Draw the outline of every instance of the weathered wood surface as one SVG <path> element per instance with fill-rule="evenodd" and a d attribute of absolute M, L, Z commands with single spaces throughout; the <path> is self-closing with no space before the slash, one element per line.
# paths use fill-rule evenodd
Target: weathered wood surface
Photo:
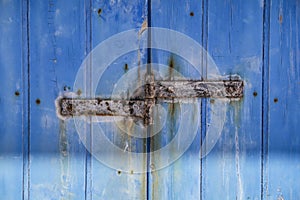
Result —
<path fill-rule="evenodd" d="M 0 5 L 0 124 L 0 197 L 6 199 L 156 199 L 300 199 L 300 137 L 299 132 L 300 106 L 300 43 L 299 39 L 300 11 L 300 0 L 262 0 L 244 1 L 240 0 L 164 1 L 153 0 L 143 1 L 103 1 L 93 0 L 71 1 L 29 1 L 1 0 Z M 199 129 L 192 145 L 177 161 L 163 169 L 146 173 L 124 172 L 107 167 L 90 155 L 80 140 L 73 122 L 59 119 L 56 114 L 55 99 L 65 92 L 81 93 L 72 89 L 77 71 L 84 58 L 98 44 L 116 33 L 131 29 L 145 30 L 147 26 L 170 28 L 188 35 L 204 47 L 214 60 L 222 75 L 239 75 L 244 83 L 243 99 L 236 101 L 230 101 L 226 114 L 226 119 L 222 134 L 215 147 L 204 159 L 198 153 L 210 126 L 211 112 L 217 99 L 202 99 L 196 103 L 201 109 L 199 116 Z M 148 50 L 142 49 L 120 57 L 109 66 L 103 75 L 95 94 L 103 94 L 102 98 L 109 98 L 118 79 L 135 67 L 148 62 L 159 63 L 166 65 L 192 80 L 206 80 L 211 71 L 204 65 L 200 73 L 194 70 L 192 65 L 179 56 L 162 50 Z M 123 133 L 112 123 L 105 126 L 104 131 L 112 142 L 118 144 L 127 144 L 130 151 L 145 152 L 160 148 L 172 141 L 180 123 L 181 108 L 178 102 L 161 102 L 162 107 L 167 110 L 167 120 L 160 133 L 148 140 L 141 140 Z M 159 163 L 170 158 L 176 150 L 154 157 L 145 154 L 141 162 L 144 168 L 156 169 L 151 163 Z M 85 130 L 87 135 L 93 133 L 93 126 L 86 125 Z M 173 80 L 175 74 L 170 69 L 169 80 Z M 86 77 L 91 77 L 91 71 L 86 71 Z M 128 158 L 128 166 L 135 165 Z M 205 55 L 199 55 L 199 59 L 205 59 Z M 95 145 L 91 140 L 89 145 Z"/>

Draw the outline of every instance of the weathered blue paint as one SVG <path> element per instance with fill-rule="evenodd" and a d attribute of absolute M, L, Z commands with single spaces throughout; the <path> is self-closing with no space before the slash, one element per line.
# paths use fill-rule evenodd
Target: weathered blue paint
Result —
<path fill-rule="evenodd" d="M 22 63 L 22 6 L 16 1 L 7 2 L 3 1 L 0 1 L 0 66 L 1 70 L 0 75 L 0 82 L 1 86 L 0 93 L 0 118 L 1 122 L 0 131 L 0 196 L 10 200 L 22 198 L 23 176 L 23 168 L 22 145 L 23 133 L 25 136 L 26 128 L 26 124 L 24 124 L 24 113 L 26 116 L 26 108 L 23 103 L 23 98 L 25 98 L 27 91 L 23 83 L 23 76 L 25 76 Z"/>
<path fill-rule="evenodd" d="M 93 0 L 91 6 L 91 34 L 90 39 L 91 47 L 94 48 L 101 42 L 113 35 L 117 33 L 131 29 L 137 29 L 137 33 L 147 22 L 147 2 L 143 1 L 135 0 L 129 2 L 121 1 L 101 1 Z M 89 199 L 146 199 L 147 177 L 145 173 L 137 174 L 133 170 L 128 173 L 119 171 L 116 169 L 109 168 L 94 158 L 91 158 L 90 178 L 91 184 L 90 186 L 91 192 Z M 102 97 L 110 97 L 113 91 L 113 87 L 117 82 L 125 73 L 133 68 L 146 62 L 147 55 L 145 50 L 140 51 L 135 51 L 120 57 L 116 60 L 107 68 L 98 85 L 96 94 Z M 129 148 L 137 152 L 144 152 L 144 142 L 135 138 L 125 134 L 113 123 L 108 123 L 105 127 L 104 131 L 106 134 L 114 144 L 121 144 L 119 147 L 123 149 L 127 148 L 125 144 L 128 144 L 128 148 Z M 139 162 L 146 168 L 146 156 Z M 129 166 L 133 164 L 130 158 L 128 158 L 128 164 Z"/>
<path fill-rule="evenodd" d="M 157 171 L 151 172 L 148 182 L 149 182 L 149 199 L 200 199 L 201 181 L 201 166 L 199 157 L 200 129 L 199 130 L 194 141 L 189 149 L 179 159 L 169 166 Z M 172 29 L 183 33 L 192 38 L 196 41 L 201 44 L 203 31 L 202 23 L 203 17 L 202 3 L 198 1 L 151 1 L 151 27 L 159 27 Z M 182 111 L 178 103 L 176 104 L 164 104 L 164 107 L 168 113 L 167 120 L 163 130 L 152 138 L 150 144 L 152 151 L 156 146 L 161 148 L 169 143 L 174 137 L 178 130 L 179 123 L 187 123 L 183 120 L 181 121 L 179 117 Z M 185 60 L 176 55 L 159 50 L 152 50 L 151 57 L 151 62 L 163 64 L 172 68 L 182 74 L 183 76 L 195 79 L 201 79 L 201 75 Z M 150 162 L 153 163 L 163 162 L 169 158 L 162 155 L 150 158 Z M 169 75 L 172 80 L 175 73 L 170 70 Z M 170 150 L 167 155 L 173 154 L 176 150 Z M 198 57 L 201 57 L 200 52 Z"/>
<path fill-rule="evenodd" d="M 29 1 L 29 50 L 30 110 L 29 122 L 30 130 L 29 146 L 30 150 L 29 165 L 29 175 L 28 195 L 28 199 L 85 199 L 85 149 L 81 144 L 72 121 L 63 122 L 57 118 L 54 102 L 58 95 L 67 90 L 72 90 L 74 80 L 78 67 L 84 58 L 86 53 L 85 28 L 86 23 L 85 4 L 83 1 Z"/>
<path fill-rule="evenodd" d="M 270 14 L 268 35 L 267 39 L 269 50 L 269 72 L 269 80 L 265 80 L 269 86 L 265 100 L 269 105 L 266 111 L 268 114 L 265 125 L 269 129 L 265 139 L 264 147 L 266 150 L 265 156 L 264 181 L 264 197 L 267 199 L 300 199 L 300 193 L 299 189 L 300 185 L 299 179 L 300 175 L 300 137 L 299 132 L 300 106 L 300 42 L 299 37 L 300 15 L 300 1 L 295 1 L 271 0 Z"/>
<path fill-rule="evenodd" d="M 208 1 L 208 23 L 207 50 L 212 56 L 220 70 L 221 74 L 239 74 L 245 82 L 245 86 L 244 97 L 241 101 L 231 102 L 227 112 L 226 122 L 223 130 L 222 135 L 213 151 L 203 160 L 203 179 L 202 189 L 203 199 L 259 199 L 261 192 L 261 138 L 262 104 L 261 100 L 262 96 L 262 56 L 263 2 L 259 1 Z M 207 116 L 209 115 L 209 111 L 207 111 Z"/>
<path fill-rule="evenodd" d="M 184 1 L 141 1 L 135 0 L 130 2 L 89 0 L 75 1 L 27 1 L 1 0 L 0 5 L 0 101 L 0 196 L 4 199 L 198 199 L 300 199 L 299 183 L 300 171 L 300 137 L 298 133 L 300 114 L 300 76 L 299 72 L 300 44 L 299 40 L 300 8 L 299 0 L 282 0 L 224 1 L 220 0 Z M 216 146 L 203 160 L 199 158 L 200 144 L 205 138 L 210 119 L 211 100 L 201 100 L 201 124 L 194 142 L 185 154 L 173 164 L 161 170 L 147 174 L 123 173 L 105 166 L 90 155 L 80 141 L 73 122 L 59 120 L 56 115 L 54 101 L 62 92 L 71 91 L 78 68 L 87 54 L 98 44 L 114 34 L 133 28 L 140 29 L 148 26 L 170 28 L 188 35 L 201 44 L 214 59 L 222 74 L 239 74 L 245 82 L 245 97 L 241 100 L 230 104 L 223 133 Z M 141 50 L 120 57 L 107 69 L 97 89 L 97 93 L 105 97 L 109 97 L 117 80 L 130 69 L 148 61 L 155 62 L 171 66 L 185 76 L 200 79 L 200 74 L 195 71 L 191 65 L 178 56 L 158 50 Z M 166 126 L 160 133 L 148 142 L 127 136 L 122 136 L 117 128 L 112 124 L 107 125 L 104 130 L 113 143 L 123 144 L 127 142 L 130 148 L 140 152 L 163 146 L 171 140 L 178 127 L 179 106 L 165 104 L 164 107 L 169 111 Z M 146 157 L 140 163 L 146 168 L 151 167 L 151 161 L 158 162 L 160 158 Z M 207 71 L 204 66 L 202 73 L 205 80 Z M 87 127 L 87 133 L 91 133 L 91 127 Z M 128 165 L 132 164 L 129 158 Z"/>

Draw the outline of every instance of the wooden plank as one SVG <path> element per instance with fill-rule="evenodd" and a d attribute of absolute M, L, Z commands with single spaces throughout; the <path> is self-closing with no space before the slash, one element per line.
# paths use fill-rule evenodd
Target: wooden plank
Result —
<path fill-rule="evenodd" d="M 300 56 L 299 52 L 300 48 L 299 34 L 300 18 L 300 5 L 299 1 L 295 1 L 271 0 L 270 17 L 269 52 L 269 96 L 266 97 L 266 100 L 269 104 L 269 111 L 266 119 L 269 124 L 267 124 L 269 129 L 264 148 L 266 148 L 266 156 L 264 172 L 264 199 L 300 199 L 300 194 L 299 188 L 300 184 L 299 180 L 300 174 L 300 159 L 299 155 L 300 151 L 300 137 L 299 132 L 300 106 Z"/>
<path fill-rule="evenodd" d="M 22 5 L 17 1 L 0 1 L 0 68 L 1 69 L 0 78 L 1 89 L 0 90 L 0 109 L 1 113 L 0 118 L 1 122 L 0 127 L 0 194 L 1 198 L 10 200 L 22 198 L 23 174 L 22 138 L 24 133 L 25 138 L 27 134 L 21 130 L 27 126 L 23 122 L 23 117 L 26 112 L 26 107 L 23 103 L 23 100 L 26 96 L 27 88 L 24 88 L 23 75 L 24 75 L 22 59 Z"/>
<path fill-rule="evenodd" d="M 124 1 L 99 1 L 93 0 L 91 6 L 91 34 L 90 39 L 91 49 L 95 48 L 100 42 L 104 41 L 115 34 L 132 29 L 136 29 L 137 35 L 139 31 L 143 26 L 147 26 L 147 9 L 145 1 L 134 0 L 126 2 Z M 124 171 L 117 169 L 113 166 L 108 167 L 103 163 L 91 156 L 90 163 L 90 172 L 89 176 L 90 180 L 89 195 L 89 199 L 146 199 L 147 180 L 146 173 L 137 173 L 134 170 Z M 145 63 L 147 55 L 145 50 L 138 50 L 127 54 L 116 59 L 112 64 L 108 66 L 100 80 L 96 89 L 96 95 L 105 98 L 110 97 L 116 84 L 121 77 L 134 68 Z M 140 153 L 145 151 L 144 140 L 133 137 L 128 133 L 123 131 L 114 123 L 105 123 L 101 124 L 105 135 L 109 138 L 113 145 L 117 146 L 122 149 Z M 146 169 L 146 155 L 135 164 L 134 158 L 130 156 L 124 159 L 115 155 L 111 152 L 101 152 L 101 157 L 107 156 L 113 158 L 117 161 L 124 161 L 128 167 L 138 164 L 142 166 Z M 134 80 L 129 80 L 124 84 L 128 84 Z M 101 145 L 92 141 L 92 145 Z M 138 78 L 138 74 L 137 76 L 133 78 Z"/>
<path fill-rule="evenodd" d="M 214 0 L 208 2 L 208 31 L 207 46 L 209 54 L 212 56 L 220 70 L 221 74 L 238 74 L 245 82 L 245 90 L 243 99 L 241 101 L 231 102 L 227 111 L 226 120 L 221 137 L 215 147 L 203 160 L 203 176 L 202 199 L 259 199 L 261 195 L 261 136 L 262 104 L 261 100 L 262 94 L 262 43 L 263 1 L 232 1 Z M 208 103 L 207 118 L 207 122 L 209 127 L 209 110 L 213 102 Z"/>
<path fill-rule="evenodd" d="M 84 1 L 62 1 L 51 0 L 47 1 L 30 1 L 29 6 L 29 24 L 30 72 L 30 168 L 29 199 L 85 199 L 85 149 L 79 139 L 72 121 L 64 122 L 56 117 L 55 100 L 61 93 L 72 89 L 73 83 L 78 69 L 85 55 L 85 26 L 86 22 L 84 9 L 85 5 Z"/>
<path fill-rule="evenodd" d="M 199 154 L 200 138 L 200 128 L 193 142 L 188 149 L 178 160 L 162 169 L 156 169 L 176 154 L 181 149 L 166 149 L 158 155 L 157 153 L 150 158 L 150 169 L 154 171 L 150 172 L 149 180 L 148 195 L 149 199 L 200 199 L 200 186 L 201 174 Z M 151 1 L 151 26 L 156 27 L 169 28 L 180 32 L 192 38 L 196 41 L 201 44 L 202 32 L 202 5 L 201 1 L 187 0 L 189 1 Z M 191 124 L 184 120 L 180 120 L 180 116 L 183 112 L 181 106 L 177 103 L 171 103 L 169 104 L 162 104 L 163 108 L 167 111 L 166 122 L 163 126 L 163 129 L 151 138 L 150 143 L 150 150 L 153 152 L 164 147 L 169 144 L 176 135 L 180 124 Z M 172 53 L 159 50 L 151 50 L 151 62 L 162 64 L 170 68 L 167 74 L 167 80 L 173 80 L 176 75 L 176 71 L 190 79 L 201 79 L 200 73 L 196 71 L 191 64 L 179 56 Z M 154 120 L 159 120 L 159 116 L 155 116 Z M 173 41 L 180 44 L 180 41 Z M 200 51 L 198 56 L 201 57 Z M 177 49 L 171 49 L 174 51 Z"/>

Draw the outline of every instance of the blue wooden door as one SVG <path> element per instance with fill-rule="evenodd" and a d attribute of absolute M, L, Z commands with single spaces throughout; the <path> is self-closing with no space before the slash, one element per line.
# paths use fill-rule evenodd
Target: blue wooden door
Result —
<path fill-rule="evenodd" d="M 299 38 L 300 0 L 258 0 L 248 1 L 236 0 L 169 1 L 151 0 L 143 1 L 133 0 L 128 2 L 115 0 L 105 1 L 94 0 L 66 1 L 0 0 L 0 124 L 0 199 L 88 199 L 284 199 L 300 199 L 300 137 L 299 133 L 300 105 L 300 43 Z M 65 95 L 75 95 L 81 98 L 87 97 L 95 79 L 99 79 L 94 93 L 102 98 L 112 98 L 111 94 L 132 84 L 144 83 L 150 68 L 157 77 L 168 80 L 186 79 L 209 80 L 216 75 L 222 77 L 239 76 L 244 83 L 244 96 L 240 99 L 222 103 L 216 98 L 204 98 L 195 100 L 192 107 L 173 102 L 163 103 L 153 109 L 155 124 L 149 128 L 138 129 L 138 122 L 132 121 L 103 120 L 101 130 L 110 142 L 121 149 L 128 156 L 123 159 L 111 151 L 100 151 L 102 142 L 97 140 L 97 127 L 86 121 L 81 125 L 71 119 L 64 119 L 58 115 L 56 99 Z M 115 58 L 105 69 L 99 78 L 95 68 L 129 45 L 132 50 Z M 210 131 L 222 126 L 220 134 L 216 141 L 210 142 Z M 205 156 L 200 150 L 205 142 L 214 144 L 212 149 Z M 189 135 L 194 134 L 190 145 L 182 150 L 181 145 Z M 121 37 L 129 33 L 136 33 L 136 43 Z M 78 76 L 82 78 L 87 85 L 78 88 Z M 100 62 L 91 64 L 85 62 L 89 56 Z M 161 151 L 176 138 L 178 144 Z M 201 63 L 200 70 L 195 69 L 194 63 Z M 212 63 L 218 70 L 218 74 L 210 68 Z M 107 41 L 117 41 L 106 46 Z M 217 118 L 223 110 L 222 119 Z M 77 130 L 83 130 L 84 137 Z M 118 39 L 109 40 L 112 36 Z"/>

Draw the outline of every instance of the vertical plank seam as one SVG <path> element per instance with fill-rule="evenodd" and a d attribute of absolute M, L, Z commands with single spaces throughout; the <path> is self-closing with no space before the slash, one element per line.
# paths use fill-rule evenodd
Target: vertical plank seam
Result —
<path fill-rule="evenodd" d="M 84 4 L 85 4 L 85 37 L 86 38 L 85 45 L 86 43 L 85 50 L 87 56 L 91 50 L 92 46 L 92 29 L 91 10 L 92 0 L 86 0 Z M 91 155 L 86 148 L 85 152 L 86 150 L 85 157 L 86 155 L 85 162 L 85 200 L 91 200 L 92 198 L 92 179 L 91 170 L 92 162 Z M 91 126 L 90 124 L 90 128 L 89 131 L 92 131 Z M 90 146 L 92 142 L 90 136 Z M 88 75 L 91 77 L 91 74 Z"/>
<path fill-rule="evenodd" d="M 90 53 L 91 52 L 93 47 L 92 46 L 92 0 L 89 0 L 88 11 L 88 13 L 87 13 L 89 17 L 88 20 L 88 27 L 87 31 L 89 35 L 88 36 L 88 53 Z M 87 169 L 89 181 L 89 199 L 92 200 L 93 196 L 92 197 L 93 192 L 92 187 L 93 189 L 92 168 L 92 154 L 87 152 L 88 154 L 88 167 Z M 88 65 L 91 66 L 89 77 L 90 75 L 90 84 L 89 88 L 91 88 L 90 94 L 91 96 L 94 88 L 91 86 L 93 86 L 92 81 L 93 83 L 93 78 L 92 80 L 93 74 L 92 69 L 93 69 L 91 64 Z M 92 123 L 91 122 L 89 129 L 90 146 L 91 152 L 93 149 L 92 145 L 93 145 L 92 135 L 93 127 Z"/>
<path fill-rule="evenodd" d="M 150 196 L 150 190 L 151 192 L 153 188 L 151 188 L 150 179 L 151 172 L 150 165 L 151 159 L 150 155 L 151 147 L 151 138 L 149 138 L 150 133 L 151 135 L 151 130 L 148 126 L 147 130 L 146 147 L 146 156 L 147 154 L 146 162 L 146 166 L 147 170 L 146 175 L 146 198 L 147 200 L 151 199 Z M 147 28 L 151 27 L 151 0 L 146 0 L 147 4 Z M 151 49 L 149 48 L 147 48 L 147 74 L 150 75 L 151 75 L 151 59 L 152 61 Z M 147 47 L 151 46 L 151 30 L 150 32 L 148 28 L 147 42 Z"/>
<path fill-rule="evenodd" d="M 208 36 L 208 1 L 206 0 L 202 0 L 202 21 L 201 34 L 202 38 L 201 39 L 202 45 L 205 50 L 207 50 Z M 203 141 L 204 138 L 206 134 L 206 113 L 207 103 L 206 99 L 201 99 L 201 125 L 200 148 L 201 148 Z M 202 155 L 199 156 L 201 156 L 200 161 L 200 199 L 202 200 L 203 198 L 203 179 L 204 181 L 203 172 L 203 162 Z M 207 77 L 207 66 L 205 61 L 205 65 L 202 66 L 202 74 L 201 72 L 202 79 L 206 79 Z M 207 60 L 207 54 L 203 55 L 203 53 L 201 56 L 202 62 Z"/>
<path fill-rule="evenodd" d="M 22 143 L 23 159 L 22 190 L 22 199 L 30 199 L 30 59 L 29 26 L 29 0 L 24 0 L 21 5 L 22 11 L 22 80 L 23 84 L 22 91 L 23 96 L 22 101 L 23 101 L 22 110 Z"/>
<path fill-rule="evenodd" d="M 263 15 L 263 36 L 262 57 L 263 61 L 262 72 L 262 130 L 261 134 L 262 140 L 261 149 L 261 199 L 264 199 L 264 195 L 268 193 L 267 178 L 267 171 L 268 153 L 268 149 L 269 127 L 269 86 L 269 59 L 270 37 L 270 14 L 271 0 L 264 0 Z"/>

